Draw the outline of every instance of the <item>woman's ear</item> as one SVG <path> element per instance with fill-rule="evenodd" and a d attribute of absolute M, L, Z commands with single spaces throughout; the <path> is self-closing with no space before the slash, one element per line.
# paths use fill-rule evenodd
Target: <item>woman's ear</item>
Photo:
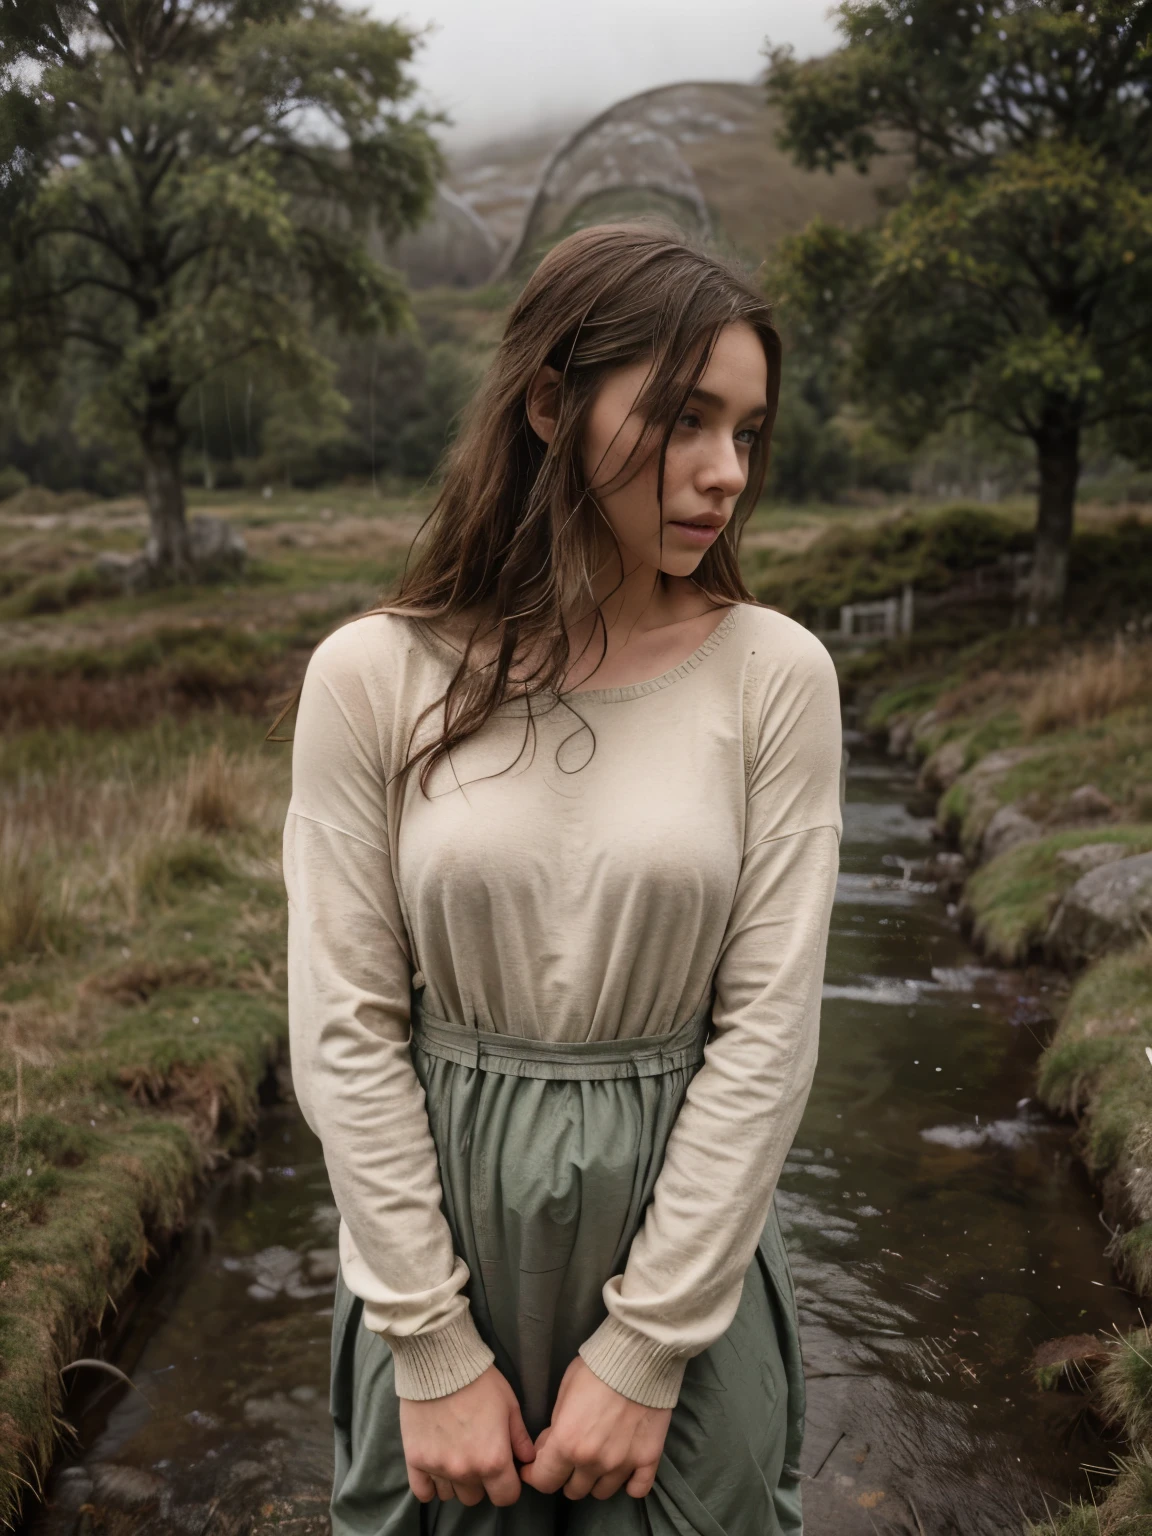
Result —
<path fill-rule="evenodd" d="M 562 376 L 559 370 L 545 364 L 538 369 L 529 386 L 526 397 L 526 411 L 529 423 L 536 435 L 549 445 L 552 441 L 557 427 Z"/>

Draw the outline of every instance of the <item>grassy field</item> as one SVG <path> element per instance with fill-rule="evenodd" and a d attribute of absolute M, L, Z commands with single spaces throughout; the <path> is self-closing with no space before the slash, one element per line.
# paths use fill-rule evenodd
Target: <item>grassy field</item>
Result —
<path fill-rule="evenodd" d="M 138 503 L 87 505 L 34 496 L 0 504 L 0 563 L 7 587 L 0 614 L 0 1223 L 0 1520 L 14 1517 L 23 1490 L 36 1487 L 62 1430 L 59 1369 L 73 1358 L 162 1237 L 179 1226 L 201 1178 L 249 1134 L 285 1042 L 284 909 L 278 845 L 290 780 L 289 748 L 263 742 L 277 702 L 297 683 L 313 645 L 343 618 L 369 605 L 398 570 L 421 518 L 419 500 L 346 494 L 214 503 L 243 526 L 253 558 L 242 583 L 129 597 L 99 590 L 93 562 L 100 551 L 136 546 L 144 525 Z"/>
<path fill-rule="evenodd" d="M 278 704 L 291 695 L 314 644 L 341 621 L 370 605 L 398 573 L 430 504 L 427 493 L 360 489 L 194 494 L 192 511 L 228 516 L 247 538 L 251 558 L 243 580 L 129 596 L 112 589 L 96 568 L 100 553 L 136 549 L 146 526 L 142 504 L 27 492 L 0 504 L 0 1243 L 0 1517 L 12 1519 L 23 1493 L 38 1486 L 63 1422 L 60 1368 L 92 1347 L 90 1335 L 165 1235 L 178 1228 L 204 1176 L 248 1137 L 285 1049 L 284 907 L 278 841 L 289 789 L 289 748 L 263 740 Z M 974 762 L 994 742 L 1056 749 L 1050 769 L 1030 768 L 1041 787 L 1076 779 L 1087 767 L 1067 768 L 1070 741 L 1081 742 L 1095 781 L 1130 797 L 1133 837 L 1152 836 L 1136 792 L 1152 761 L 1152 719 L 1137 698 L 1117 698 L 1090 719 L 1067 719 L 1067 679 L 1030 680 L 1029 659 L 1052 652 L 1052 637 L 994 628 L 987 612 L 930 622 L 912 641 L 837 654 L 850 690 L 899 685 L 875 706 L 876 720 L 936 707 L 929 748 L 962 739 Z M 925 588 L 951 581 L 976 549 L 1009 549 L 1024 536 L 1030 511 L 1022 504 L 989 512 L 888 506 L 759 508 L 747 532 L 746 569 L 758 596 L 804 618 L 911 578 Z M 1123 507 L 1086 512 L 1087 612 L 1107 571 L 1139 569 Z M 1011 871 L 1012 900 L 995 895 L 988 909 L 1011 909 L 1018 949 L 1052 872 L 1043 864 Z M 1100 739 L 1132 745 L 1103 753 Z"/>

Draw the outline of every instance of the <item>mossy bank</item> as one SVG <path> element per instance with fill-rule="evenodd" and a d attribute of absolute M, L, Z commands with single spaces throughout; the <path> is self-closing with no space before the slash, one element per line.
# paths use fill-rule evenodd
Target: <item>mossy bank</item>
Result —
<path fill-rule="evenodd" d="M 941 853 L 928 863 L 979 949 L 998 964 L 1041 962 L 1068 972 L 1070 989 L 1057 1026 L 1037 1063 L 1037 1094 L 1051 1110 L 1078 1122 L 1074 1144 L 1101 1191 L 1104 1219 L 1113 1234 L 1107 1250 L 1124 1281 L 1142 1295 L 1152 1295 L 1152 634 L 1140 615 L 1111 627 L 1031 635 L 1010 630 L 955 649 L 944 666 L 914 668 L 895 685 L 861 698 L 864 728 L 918 766 L 920 787 L 936 793 Z M 1098 1412 L 1128 1439 L 1130 1450 L 1096 1504 L 1078 1504 L 1040 1528 L 1064 1536 L 1152 1530 L 1152 1336 L 1142 1331 L 1123 1338 L 1066 1342 L 1070 1359 L 1043 1367 L 1045 1384 L 1087 1384 Z"/>
<path fill-rule="evenodd" d="M 179 1230 L 205 1176 L 247 1138 L 285 1050 L 284 949 L 285 909 L 278 865 L 278 834 L 287 795 L 287 749 L 262 746 L 253 720 L 207 713 L 182 725 L 166 719 L 128 733 L 29 732 L 7 734 L 0 746 L 0 1087 L 5 1109 L 0 1134 L 0 1520 L 13 1522 L 24 1494 L 37 1488 L 55 1450 L 68 1367 L 166 1237 Z"/>

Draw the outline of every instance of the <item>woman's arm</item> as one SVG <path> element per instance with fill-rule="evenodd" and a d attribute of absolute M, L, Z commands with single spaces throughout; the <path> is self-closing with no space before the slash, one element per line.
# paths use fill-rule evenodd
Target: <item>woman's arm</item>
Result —
<path fill-rule="evenodd" d="M 720 1337 L 731 1323 L 781 1170 L 807 1101 L 817 1057 L 821 993 L 828 929 L 839 863 L 841 743 L 838 685 L 830 657 L 818 641 L 802 632 L 787 667 L 767 656 L 763 673 L 751 675 L 746 705 L 749 716 L 748 805 L 741 873 L 715 977 L 714 1033 L 674 1126 L 645 1221 L 632 1245 L 624 1273 L 609 1280 L 603 1292 L 609 1316 L 579 1351 L 585 1362 L 604 1382 L 634 1401 L 659 1409 L 675 1405 L 686 1361 Z"/>
<path fill-rule="evenodd" d="M 289 1026 L 294 1085 L 304 1118 L 320 1139 L 340 1216 L 340 1257 L 345 1283 L 364 1303 L 365 1324 L 386 1337 L 395 1357 L 397 1393 L 421 1401 L 456 1391 L 479 1377 L 494 1359 L 474 1325 L 463 1288 L 469 1278 L 442 1213 L 438 1164 L 420 1085 L 409 1056 L 411 959 L 390 857 L 381 745 L 376 717 L 380 697 L 362 624 L 352 623 L 324 641 L 311 659 L 301 696 L 294 736 L 292 798 L 284 832 L 284 869 L 289 901 Z"/>

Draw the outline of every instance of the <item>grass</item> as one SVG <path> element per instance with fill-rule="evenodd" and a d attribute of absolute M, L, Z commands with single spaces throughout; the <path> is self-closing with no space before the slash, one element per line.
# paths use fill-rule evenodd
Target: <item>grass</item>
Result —
<path fill-rule="evenodd" d="M 1074 550 L 1070 621 L 1060 631 L 1001 628 L 949 650 L 935 641 L 877 647 L 856 673 L 866 727 L 923 762 L 927 782 L 952 758 L 935 813 L 942 829 L 976 867 L 966 882 L 961 908 L 982 951 L 999 963 L 1019 966 L 1037 958 L 1054 909 L 1081 872 L 1060 855 L 1089 843 L 1114 842 L 1134 853 L 1152 851 L 1152 608 L 1143 537 L 1129 522 L 1112 530 L 1090 528 Z M 1074 1144 L 1101 1191 L 1113 1234 L 1107 1252 L 1125 1281 L 1140 1295 L 1152 1295 L 1152 945 L 1151 939 L 1094 961 L 1075 981 L 1056 1032 L 1037 1064 L 1037 1091 L 1050 1110 L 1078 1121 Z M 1027 1524 L 1028 1536 L 1152 1536 L 1152 1334 L 1142 1330 L 1115 1341 L 1091 1387 L 1096 1408 L 1130 1443 L 1096 1502 L 1075 1501 L 1045 1522 Z M 1014 804 L 1040 826 L 1040 836 L 982 863 L 984 833 L 999 807 Z M 1108 614 L 1103 574 L 1128 556 L 1145 572 L 1141 601 L 1132 612 L 1132 583 L 1117 578 L 1115 611 Z M 1077 824 L 1073 791 L 1091 784 L 1114 803 L 1112 813 L 1091 825 Z M 1036 1369 L 1038 1384 L 1054 1387 L 1069 1377 L 1067 1363 L 1052 1359 Z"/>
<path fill-rule="evenodd" d="M 0 932 L 6 936 L 0 994 L 0 1330 L 4 1361 L 0 1390 L 0 1521 L 15 1519 L 22 1489 L 38 1486 L 60 1431 L 60 1372 L 163 1235 L 179 1227 L 199 1184 L 224 1149 L 240 1145 L 254 1124 L 262 1084 L 285 1049 L 283 892 L 278 869 L 279 832 L 288 793 L 288 760 L 282 749 L 264 746 L 254 721 L 217 712 L 182 723 L 169 718 L 132 732 L 33 731 L 6 736 L 0 749 L 0 842 L 28 875 L 0 886 Z"/>
<path fill-rule="evenodd" d="M 1131 853 L 1152 852 L 1152 823 L 1069 829 L 1011 849 L 978 868 L 968 880 L 964 895 L 965 908 L 973 924 L 973 936 L 984 952 L 999 964 L 1017 967 L 1039 957 L 1040 945 L 1049 922 L 1063 894 L 1076 882 L 1082 871 L 1060 857 L 1063 852 L 1090 844 L 1116 843 Z"/>
<path fill-rule="evenodd" d="M 1152 940 L 1100 959 L 1082 974 L 1073 987 L 1055 1036 L 1039 1060 L 1038 1093 L 1054 1112 L 1073 1115 L 1080 1121 L 1079 1141 L 1090 1170 L 1100 1178 L 1117 1173 L 1122 1183 L 1124 1227 L 1138 1226 L 1152 1219 L 1152 1170 L 1144 1167 L 1145 1154 L 1152 1151 L 1152 1066 L 1144 1051 L 1152 1042 Z M 1152 1267 L 1141 1261 L 1136 1288 L 1152 1294 Z M 1133 1241 L 1133 1254 L 1145 1246 L 1142 1238 Z"/>
<path fill-rule="evenodd" d="M 980 759 L 998 748 L 1021 743 L 1019 735 L 1006 720 L 991 721 L 983 740 L 969 739 L 969 772 L 949 788 L 938 806 L 938 818 L 968 856 L 976 857 L 986 827 L 1000 806 L 1012 803 L 1039 822 L 1059 818 L 1072 792 L 1084 785 L 1092 785 L 1135 819 L 1152 815 L 1147 789 L 1152 782 L 1152 705 L 1143 705 L 1079 730 L 1067 730 L 1023 746 L 1019 755 L 1003 763 L 994 774 L 980 772 Z"/>
<path fill-rule="evenodd" d="M 101 504 L 24 492 L 0 505 L 0 1104 L 0 1521 L 14 1518 L 22 1492 L 37 1487 L 63 1426 L 59 1374 L 163 1235 L 179 1227 L 205 1173 L 249 1134 L 269 1071 L 285 1050 L 284 908 L 278 841 L 289 788 L 289 754 L 260 740 L 277 700 L 292 690 L 315 643 L 341 620 L 366 607 L 400 568 L 429 503 L 426 493 L 351 487 L 314 491 L 194 493 L 191 509 L 226 516 L 243 527 L 251 556 L 244 580 L 127 596 L 91 585 L 98 554 L 138 546 L 145 520 L 138 500 Z M 884 722 L 932 713 L 922 746 L 957 739 L 973 765 L 994 745 L 1028 745 L 1035 791 L 1083 771 L 1119 791 L 1146 773 L 1148 728 L 1141 704 L 1113 682 L 1070 672 L 1031 708 L 1038 664 L 1060 650 L 1054 633 L 1010 629 L 984 604 L 968 615 L 930 623 L 913 640 L 842 660 L 846 679 L 898 677 L 901 689 L 872 710 Z M 930 590 L 984 559 L 1017 550 L 1027 533 L 1027 510 L 838 508 L 761 506 L 750 523 L 747 572 L 759 595 L 801 618 L 841 601 L 888 594 L 907 578 Z M 1140 1030 L 1069 1034 L 1063 1075 L 1055 1058 L 1052 1083 L 1083 1116 L 1116 1071 L 1141 1086 Z M 1094 581 L 1119 591 L 1142 570 L 1144 531 L 1119 532 L 1105 517 L 1083 550 Z M 1019 869 L 1008 901 L 999 890 L 994 903 L 1033 915 L 1049 871 Z M 1123 1126 L 1106 1131 L 1094 1155 L 1130 1156 Z M 1103 729 L 1075 770 L 1060 768 L 1087 731 Z M 1075 694 L 1078 714 L 1069 719 L 1061 699 Z"/>
<path fill-rule="evenodd" d="M 1063 1511 L 1042 1522 L 1025 1522 L 1024 1536 L 1152 1536 L 1152 1453 L 1140 1446 L 1132 1454 L 1115 1458 L 1115 1480 L 1098 1503 L 1075 1501 Z"/>
<path fill-rule="evenodd" d="M 1030 739 L 1069 727 L 1087 727 L 1128 707 L 1152 699 L 1152 643 L 1133 644 L 1118 634 L 1107 648 L 1091 647 L 1056 662 L 1037 681 L 1019 709 L 1024 737 Z"/>

